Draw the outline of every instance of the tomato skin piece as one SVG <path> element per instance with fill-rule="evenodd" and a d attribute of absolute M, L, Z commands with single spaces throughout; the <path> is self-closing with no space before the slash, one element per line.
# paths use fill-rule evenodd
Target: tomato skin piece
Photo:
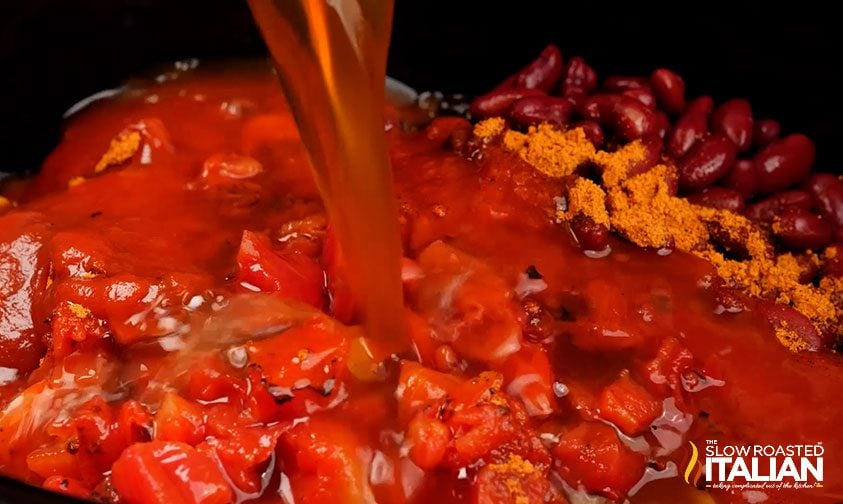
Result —
<path fill-rule="evenodd" d="M 226 504 L 232 501 L 233 493 L 217 466 L 212 460 L 184 443 L 161 441 L 154 441 L 147 443 L 137 443 L 126 449 L 112 467 L 112 481 L 120 497 L 128 504 L 188 503 L 197 504 Z"/>
<path fill-rule="evenodd" d="M 596 493 L 614 499 L 621 499 L 644 473 L 645 459 L 643 455 L 631 451 L 623 445 L 612 427 L 601 423 L 586 422 L 581 424 L 563 435 L 553 452 L 557 460 L 559 473 L 573 488 L 582 485 L 590 493 Z"/>
<path fill-rule="evenodd" d="M 598 402 L 599 413 L 602 418 L 611 422 L 627 435 L 634 436 L 642 433 L 647 430 L 652 421 L 658 417 L 662 409 L 661 404 L 643 387 L 631 379 L 628 373 L 624 373 L 621 377 L 604 389 L 600 395 Z"/>
<path fill-rule="evenodd" d="M 274 251 L 266 235 L 248 231 L 243 232 L 240 248 L 237 255 L 238 272 L 237 281 L 266 292 L 273 292 L 282 297 L 301 301 L 321 309 L 324 303 L 324 271 L 316 260 L 303 254 L 295 252 L 281 254 Z"/>

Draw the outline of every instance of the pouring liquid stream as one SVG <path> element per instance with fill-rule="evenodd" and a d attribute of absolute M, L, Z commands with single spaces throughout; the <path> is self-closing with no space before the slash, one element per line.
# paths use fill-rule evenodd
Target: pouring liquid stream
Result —
<path fill-rule="evenodd" d="M 280 79 L 311 160 L 316 180 L 342 253 L 343 263 L 366 334 L 351 348 L 372 362 L 380 362 L 387 354 L 408 349 L 404 325 L 400 262 L 401 249 L 392 179 L 384 137 L 385 69 L 391 28 L 393 0 L 249 0 L 250 6 L 278 68 Z"/>

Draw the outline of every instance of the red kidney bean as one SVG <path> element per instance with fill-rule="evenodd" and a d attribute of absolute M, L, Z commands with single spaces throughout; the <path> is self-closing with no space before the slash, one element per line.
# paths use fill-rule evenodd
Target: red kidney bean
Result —
<path fill-rule="evenodd" d="M 678 161 L 680 188 L 687 191 L 702 189 L 712 184 L 724 176 L 736 161 L 736 149 L 733 143 L 725 137 L 720 135 L 711 135 L 695 144 L 689 152 Z"/>
<path fill-rule="evenodd" d="M 817 173 L 808 178 L 804 186 L 807 191 L 813 196 L 815 205 L 820 214 L 836 227 L 843 227 L 843 182 L 834 175 L 826 173 Z"/>
<path fill-rule="evenodd" d="M 603 83 L 603 88 L 607 91 L 617 92 L 626 90 L 643 88 L 648 86 L 648 81 L 645 77 L 633 76 L 626 76 L 615 75 L 606 78 Z"/>
<path fill-rule="evenodd" d="M 754 158 L 755 166 L 757 171 L 756 175 L 757 189 L 762 193 L 772 193 L 786 188 L 800 181 L 808 175 L 815 158 L 815 149 L 814 142 L 803 134 L 792 134 L 784 138 L 773 142 L 758 153 Z"/>
<path fill-rule="evenodd" d="M 798 279 L 799 283 L 806 284 L 812 283 L 816 278 L 820 270 L 819 266 L 812 256 L 805 254 L 798 254 L 794 256 L 800 269 L 800 273 Z"/>
<path fill-rule="evenodd" d="M 677 196 L 679 189 L 679 176 L 678 169 L 674 166 L 668 164 L 668 168 L 665 173 L 665 180 L 667 184 L 668 190 L 668 194 L 672 196 Z"/>
<path fill-rule="evenodd" d="M 777 121 L 769 119 L 764 119 L 756 122 L 754 128 L 753 140 L 755 146 L 760 148 L 766 146 L 780 137 L 781 131 L 781 126 Z"/>
<path fill-rule="evenodd" d="M 611 128 L 625 140 L 629 141 L 646 136 L 655 130 L 655 120 L 653 112 L 637 100 L 626 96 L 601 94 L 592 96 L 583 101 L 578 108 L 581 115 L 588 119 L 595 120 L 602 126 Z"/>
<path fill-rule="evenodd" d="M 655 117 L 656 126 L 655 130 L 657 135 L 663 140 L 666 138 L 667 134 L 670 129 L 671 124 L 669 118 L 665 112 L 661 110 L 656 110 Z"/>
<path fill-rule="evenodd" d="M 757 304 L 760 312 L 774 328 L 786 327 L 787 329 L 792 331 L 804 341 L 808 346 L 808 351 L 815 351 L 822 347 L 822 338 L 814 325 L 809 318 L 797 310 L 789 306 L 775 303 L 774 301 L 765 301 Z"/>
<path fill-rule="evenodd" d="M 600 251 L 605 250 L 609 243 L 608 237 L 609 235 L 608 229 L 604 225 L 596 223 L 588 216 L 581 214 L 577 214 L 572 219 L 570 225 L 573 232 L 581 248 L 587 251 Z"/>
<path fill-rule="evenodd" d="M 676 114 L 682 111 L 685 105 L 685 85 L 683 79 L 677 74 L 667 69 L 662 68 L 654 71 L 650 77 L 650 84 L 658 101 L 667 113 Z"/>
<path fill-rule="evenodd" d="M 819 172 L 811 174 L 802 185 L 801 188 L 807 191 L 815 197 L 826 190 L 830 187 L 839 184 L 843 184 L 843 182 L 835 174 Z"/>
<path fill-rule="evenodd" d="M 569 99 L 549 96 L 523 98 L 514 103 L 509 114 L 510 118 L 519 125 L 528 126 L 544 122 L 559 126 L 567 125 L 574 109 L 574 106 Z"/>
<path fill-rule="evenodd" d="M 514 88 L 495 90 L 475 98 L 470 107 L 470 112 L 472 116 L 479 118 L 486 118 L 496 116 L 502 116 L 507 114 L 514 103 L 519 100 L 527 97 L 544 96 L 546 95 L 544 91 L 536 89 Z"/>
<path fill-rule="evenodd" d="M 686 198 L 692 203 L 703 206 L 736 212 L 740 212 L 745 206 L 744 196 L 737 190 L 721 187 L 710 187 L 700 192 L 690 195 Z"/>
<path fill-rule="evenodd" d="M 839 242 L 827 247 L 822 259 L 821 270 L 824 275 L 837 278 L 843 278 L 843 243 Z"/>
<path fill-rule="evenodd" d="M 738 147 L 738 152 L 742 152 L 749 148 L 752 143 L 753 129 L 754 124 L 751 107 L 748 101 L 743 99 L 732 99 L 722 104 L 715 109 L 711 118 L 711 126 L 712 132 L 722 134 L 731 140 Z"/>
<path fill-rule="evenodd" d="M 713 107 L 713 101 L 710 97 L 704 96 L 695 99 L 688 103 L 684 111 L 674 125 L 668 140 L 668 153 L 675 158 L 680 158 L 688 152 L 697 140 L 703 137 L 708 131 L 708 119 Z"/>
<path fill-rule="evenodd" d="M 654 166 L 660 161 L 663 142 L 657 135 L 651 135 L 641 140 L 645 151 L 645 155 L 641 160 L 631 163 L 628 169 L 628 176 L 633 176 L 647 171 Z M 675 168 L 672 164 L 667 164 L 668 169 L 667 178 L 668 186 L 672 191 L 671 195 L 675 195 L 678 188 L 678 175 Z"/>
<path fill-rule="evenodd" d="M 760 222 L 771 222 L 775 217 L 779 215 L 786 209 L 792 207 L 799 208 L 807 211 L 813 207 L 813 200 L 810 194 L 805 191 L 798 190 L 780 192 L 765 199 L 748 206 L 744 214 L 752 220 Z"/>
<path fill-rule="evenodd" d="M 586 120 L 575 124 L 574 127 L 582 128 L 587 138 L 594 146 L 594 147 L 599 149 L 603 145 L 604 139 L 604 135 L 602 129 L 598 123 L 590 120 Z"/>
<path fill-rule="evenodd" d="M 777 218 L 772 229 L 779 240 L 786 246 L 795 250 L 817 249 L 828 245 L 832 240 L 832 229 L 828 222 L 812 212 L 799 208 L 791 207 L 784 210 Z"/>
<path fill-rule="evenodd" d="M 633 98 L 637 100 L 649 108 L 654 110 L 656 107 L 656 100 L 652 92 L 649 88 L 638 88 L 634 89 L 629 89 L 621 92 L 620 94 Z"/>
<path fill-rule="evenodd" d="M 546 47 L 534 61 L 514 75 L 513 86 L 522 88 L 533 89 L 539 89 L 548 92 L 557 85 L 562 72 L 563 64 L 561 52 L 556 45 L 551 44 Z"/>
<path fill-rule="evenodd" d="M 450 138 L 455 131 L 466 131 L 470 133 L 472 129 L 472 124 L 463 117 L 451 116 L 442 116 L 434 119 L 429 123 L 425 129 L 425 136 L 429 139 L 436 142 L 443 143 Z"/>
<path fill-rule="evenodd" d="M 561 91 L 561 95 L 566 97 L 589 94 L 597 85 L 597 76 L 595 71 L 587 64 L 583 58 L 576 56 L 569 61 L 566 71 Z"/>
<path fill-rule="evenodd" d="M 755 172 L 754 163 L 750 160 L 738 160 L 732 168 L 722 180 L 721 183 L 726 187 L 737 190 L 746 200 L 755 194 Z"/>

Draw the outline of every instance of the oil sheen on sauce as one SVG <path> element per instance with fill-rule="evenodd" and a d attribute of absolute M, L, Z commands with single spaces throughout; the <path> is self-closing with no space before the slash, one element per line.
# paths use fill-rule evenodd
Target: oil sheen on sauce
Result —
<path fill-rule="evenodd" d="M 377 361 L 389 353 L 405 349 L 402 294 L 400 275 L 400 245 L 391 174 L 384 137 L 384 83 L 393 7 L 392 0 L 248 0 L 251 8 L 277 66 L 287 97 L 312 163 L 316 180 L 339 244 L 366 333 L 359 348 Z"/>

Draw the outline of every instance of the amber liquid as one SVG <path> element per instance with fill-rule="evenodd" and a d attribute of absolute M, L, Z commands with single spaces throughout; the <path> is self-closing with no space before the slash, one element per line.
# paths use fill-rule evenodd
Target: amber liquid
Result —
<path fill-rule="evenodd" d="M 384 88 L 386 59 L 390 36 L 393 0 L 249 0 L 250 6 L 278 68 L 280 78 L 310 157 L 324 203 L 341 248 L 349 281 L 356 297 L 367 338 L 361 348 L 371 357 L 379 360 L 386 353 L 406 349 L 400 274 L 400 244 L 392 179 L 384 137 Z"/>

